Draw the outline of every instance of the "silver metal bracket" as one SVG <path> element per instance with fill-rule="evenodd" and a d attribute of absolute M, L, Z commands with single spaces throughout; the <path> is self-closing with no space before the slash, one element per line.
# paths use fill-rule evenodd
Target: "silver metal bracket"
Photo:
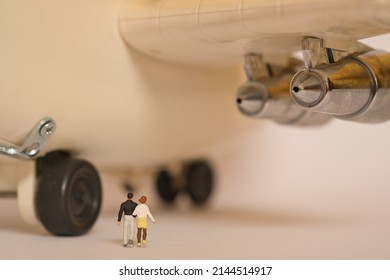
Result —
<path fill-rule="evenodd" d="M 49 118 L 44 118 L 37 124 L 35 126 L 21 145 L 10 145 L 8 146 L 0 144 L 0 154 L 1 154 L 15 158 L 24 159 L 32 159 L 39 154 L 39 153 L 45 146 L 48 139 L 54 132 L 56 128 L 56 124 L 53 119 Z"/>
<path fill-rule="evenodd" d="M 273 76 L 272 70 L 270 65 L 264 62 L 261 55 L 259 54 L 253 53 L 249 53 L 245 55 L 244 68 L 248 81 L 260 81 L 261 79 L 268 78 L 272 76 Z"/>
<path fill-rule="evenodd" d="M 330 64 L 335 62 L 349 55 L 349 53 L 344 51 L 340 51 L 329 48 L 323 47 L 323 39 L 315 38 L 311 37 L 303 38 L 302 45 L 302 50 L 305 66 L 310 69 L 315 67 L 321 64 Z"/>
<path fill-rule="evenodd" d="M 304 61 L 306 68 L 310 69 L 314 68 L 319 65 L 324 64 L 330 64 L 335 63 L 348 56 L 352 54 L 361 53 L 366 52 L 372 50 L 365 45 L 360 43 L 356 43 L 351 47 L 347 50 L 342 50 L 336 49 L 332 46 L 326 45 L 324 39 L 317 38 L 313 37 L 305 37 L 302 41 L 302 52 Z"/>

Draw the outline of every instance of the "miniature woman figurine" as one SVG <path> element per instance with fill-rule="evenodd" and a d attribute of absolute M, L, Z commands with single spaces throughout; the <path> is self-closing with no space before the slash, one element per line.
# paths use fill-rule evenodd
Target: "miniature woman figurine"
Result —
<path fill-rule="evenodd" d="M 145 204 L 147 200 L 147 196 L 142 196 L 139 200 L 140 204 L 136 207 L 132 215 L 136 215 L 137 219 L 137 246 L 140 247 L 141 245 L 141 234 L 142 236 L 142 245 L 146 247 L 146 242 L 148 223 L 147 225 L 148 217 L 154 222 L 152 223 L 156 223 L 156 222 L 150 211 L 148 206 Z"/>

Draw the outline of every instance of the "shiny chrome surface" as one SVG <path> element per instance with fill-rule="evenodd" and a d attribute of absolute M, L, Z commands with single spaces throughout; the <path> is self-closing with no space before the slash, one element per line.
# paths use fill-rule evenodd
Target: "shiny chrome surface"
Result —
<path fill-rule="evenodd" d="M 317 125 L 325 123 L 330 120 L 330 116 L 309 112 L 298 107 L 292 100 L 288 93 L 288 82 L 286 81 L 279 84 L 276 80 L 276 84 L 256 82 L 247 82 L 240 87 L 237 92 L 237 105 L 240 112 L 249 117 L 270 119 L 282 124 L 299 125 Z"/>
<path fill-rule="evenodd" d="M 303 69 L 295 75 L 291 82 L 290 89 L 293 100 L 300 106 L 306 110 L 328 114 L 343 119 L 361 122 L 382 122 L 390 119 L 390 54 L 378 51 L 371 51 L 360 55 L 350 56 L 345 58 L 336 63 L 322 64 L 314 68 Z"/>
<path fill-rule="evenodd" d="M 313 113 L 302 109 L 294 103 L 290 95 L 289 90 L 290 81 L 295 72 L 295 68 L 293 64 L 289 67 L 284 69 L 273 69 L 268 65 L 262 62 L 261 57 L 254 54 L 246 55 L 245 64 L 245 70 L 249 81 L 243 84 L 237 91 L 236 101 L 239 111 L 246 116 L 250 117 L 270 119 L 282 124 L 301 125 L 315 125 L 324 123 L 330 120 L 330 116 Z"/>
<path fill-rule="evenodd" d="M 339 36 L 335 34 L 330 34 L 324 39 L 317 38 L 311 37 L 305 37 L 302 41 L 302 52 L 304 61 L 306 68 L 314 68 L 320 65 L 325 64 L 329 64 L 337 62 L 353 53 L 361 53 L 371 51 L 369 47 L 359 42 L 355 41 L 351 41 L 348 36 Z M 337 49 L 334 47 L 337 46 Z"/>
<path fill-rule="evenodd" d="M 25 140 L 21 145 L 0 145 L 0 154 L 23 159 L 31 159 L 35 157 L 44 147 L 48 139 L 54 132 L 56 128 L 56 125 L 53 119 L 49 118 L 44 118 L 35 126 Z"/>

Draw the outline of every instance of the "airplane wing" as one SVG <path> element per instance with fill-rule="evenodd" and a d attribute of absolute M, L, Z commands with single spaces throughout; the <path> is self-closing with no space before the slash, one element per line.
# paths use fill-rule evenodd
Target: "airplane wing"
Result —
<path fill-rule="evenodd" d="M 137 0 L 129 1 L 121 14 L 119 22 L 122 34 L 128 44 L 143 53 L 166 60 L 178 62 L 207 65 L 241 63 L 244 53 L 261 53 L 267 62 L 281 62 L 294 51 L 300 50 L 302 38 L 308 37 L 324 38 L 324 46 L 340 50 L 349 51 L 357 47 L 357 40 L 390 32 L 390 21 L 388 14 L 390 7 L 390 1 L 373 1 L 351 0 L 343 1 L 303 0 L 299 1 L 245 0 L 192 0 L 186 1 L 172 0 L 148 1 Z"/>
<path fill-rule="evenodd" d="M 120 21 L 121 33 L 128 44 L 142 53 L 164 60 L 177 63 L 208 66 L 220 66 L 238 63 L 245 60 L 244 65 L 248 81 L 238 89 L 236 101 L 238 108 L 243 114 L 251 117 L 268 118 L 284 124 L 314 125 L 327 122 L 331 115 L 342 119 L 363 122 L 381 122 L 390 119 L 388 95 L 389 57 L 387 53 L 374 52 L 357 40 L 390 33 L 390 21 L 387 14 L 390 9 L 390 1 L 373 1 L 351 0 L 341 2 L 337 1 L 300 1 L 232 0 L 228 1 L 206 0 L 181 1 L 177 0 L 162 0 L 160 1 L 131 1 L 121 14 Z M 300 68 L 306 68 L 297 74 L 296 62 L 291 63 L 292 52 L 303 49 L 304 65 Z M 282 65 L 282 72 L 275 68 Z"/>

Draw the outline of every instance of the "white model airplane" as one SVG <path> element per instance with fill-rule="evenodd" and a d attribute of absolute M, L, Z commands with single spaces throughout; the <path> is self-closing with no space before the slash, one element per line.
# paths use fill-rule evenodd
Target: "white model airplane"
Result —
<path fill-rule="evenodd" d="M 352 121 L 379 122 L 390 120 L 390 57 L 388 53 L 372 50 L 358 40 L 390 32 L 390 1 L 380 0 L 369 1 L 359 0 L 332 1 L 314 0 L 289 1 L 253 0 L 88 0 L 84 1 L 22 0 L 0 0 L 0 100 L 2 104 L 0 128 L 2 154 L 16 158 L 2 157 L 0 169 L 0 191 L 3 196 L 17 193 L 21 213 L 28 223 L 40 222 L 52 233 L 58 235 L 79 235 L 89 231 L 98 216 L 102 196 L 99 175 L 93 165 L 75 156 L 87 159 L 97 166 L 124 170 L 142 166 L 160 166 L 178 159 L 196 159 L 206 147 L 246 130 L 233 103 L 244 115 L 271 119 L 283 124 L 314 125 L 329 121 L 332 116 Z M 168 202 L 173 201 L 180 187 L 188 192 L 196 204 L 204 203 L 212 192 L 213 176 L 210 166 L 204 161 L 195 160 L 184 166 L 182 184 L 176 185 L 169 172 L 163 168 L 157 175 L 156 184 L 161 197 Z M 303 61 L 295 58 L 294 53 L 303 50 Z M 242 84 L 244 72 L 248 81 Z M 39 156 L 43 149 L 49 153 Z"/>

